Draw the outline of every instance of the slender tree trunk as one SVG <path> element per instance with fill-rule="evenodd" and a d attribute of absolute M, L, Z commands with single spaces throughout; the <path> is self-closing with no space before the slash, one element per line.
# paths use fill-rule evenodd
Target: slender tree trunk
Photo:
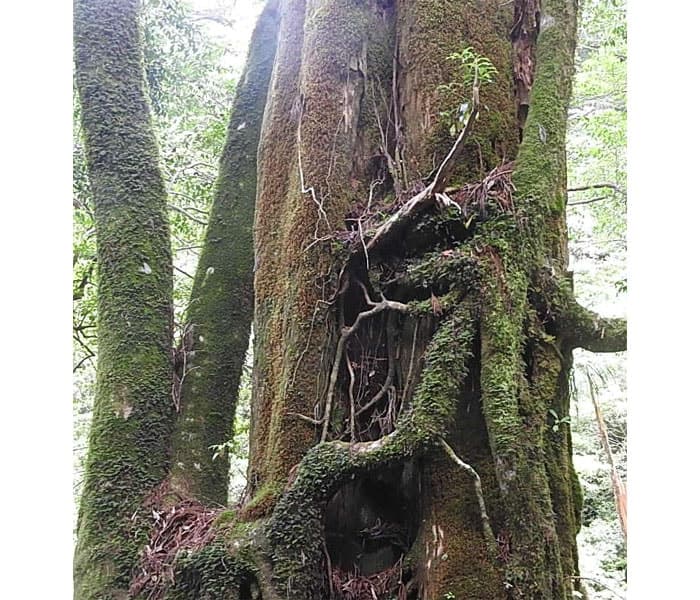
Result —
<path fill-rule="evenodd" d="M 257 179 L 256 170 L 257 147 L 277 40 L 278 14 L 276 3 L 270 3 L 263 12 L 253 34 L 246 69 L 238 84 L 204 245 L 195 277 L 183 342 L 178 353 L 177 391 L 179 412 L 176 422 L 173 448 L 174 454 L 171 484 L 180 494 L 197 498 L 203 502 L 226 505 L 230 461 L 226 455 L 213 460 L 213 446 L 231 438 L 240 377 L 248 347 L 253 310 L 253 226 Z"/>
<path fill-rule="evenodd" d="M 172 322 L 172 271 L 165 191 L 159 170 L 157 146 L 152 130 L 142 75 L 142 61 L 137 17 L 138 3 L 134 0 L 77 0 L 75 7 L 75 62 L 89 175 L 95 206 L 98 266 L 98 345 L 97 386 L 78 524 L 78 540 L 75 557 L 75 597 L 82 600 L 126 597 L 132 571 L 140 549 L 147 539 L 147 523 L 136 516 L 145 497 L 166 475 L 173 408 L 171 354 Z"/>

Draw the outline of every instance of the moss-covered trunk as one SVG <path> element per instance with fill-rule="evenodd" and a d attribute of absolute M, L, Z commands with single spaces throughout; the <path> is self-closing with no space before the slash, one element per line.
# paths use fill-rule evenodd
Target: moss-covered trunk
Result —
<path fill-rule="evenodd" d="M 625 347 L 625 323 L 600 318 L 576 305 L 567 271 L 565 207 L 565 127 L 573 64 L 577 6 L 571 0 L 395 0 L 289 0 L 280 4 L 279 31 L 258 148 L 255 232 L 255 342 L 249 482 L 243 508 L 218 519 L 214 543 L 195 545 L 175 563 L 175 583 L 166 590 L 172 598 L 361 599 L 517 598 L 551 600 L 572 599 L 578 570 L 575 537 L 580 524 L 580 493 L 571 460 L 567 384 L 573 347 L 614 352 Z M 208 409 L 191 422 L 195 438 L 214 423 L 225 431 L 231 421 Z M 199 396 L 212 403 L 220 397 L 203 369 Z M 207 489 L 187 466 L 183 473 L 206 501 Z M 228 312 L 215 308 L 212 327 L 227 327 Z M 248 186 L 249 163 L 235 176 Z"/>
<path fill-rule="evenodd" d="M 78 524 L 75 564 L 75 597 L 81 600 L 125 598 L 138 552 L 147 539 L 147 524 L 135 516 L 145 497 L 166 475 L 173 408 L 171 352 L 172 340 L 172 272 L 165 192 L 158 165 L 158 152 L 151 126 L 143 79 L 137 16 L 138 1 L 80 0 L 75 5 L 75 63 L 89 176 L 95 205 L 98 276 L 98 345 L 97 386 Z"/>
<path fill-rule="evenodd" d="M 227 455 L 214 460 L 212 447 L 231 438 L 240 377 L 248 348 L 253 309 L 253 225 L 257 182 L 256 165 L 257 150 L 272 65 L 275 56 L 278 22 L 277 2 L 267 4 L 253 33 L 246 69 L 238 83 L 203 249 L 195 277 L 184 336 L 177 355 L 178 363 L 177 382 L 178 409 L 173 446 L 172 487 L 184 496 L 195 497 L 206 503 L 226 505 L 230 462 Z"/>

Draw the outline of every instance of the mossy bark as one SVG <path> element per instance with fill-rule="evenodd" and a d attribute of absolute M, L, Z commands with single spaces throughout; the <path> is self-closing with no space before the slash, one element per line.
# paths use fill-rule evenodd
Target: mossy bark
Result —
<path fill-rule="evenodd" d="M 172 340 L 172 271 L 165 191 L 158 165 L 158 152 L 151 125 L 144 86 L 136 1 L 80 0 L 75 4 L 75 68 L 90 181 L 95 206 L 98 276 L 98 347 L 97 386 L 78 524 L 75 564 L 75 597 L 81 600 L 126 598 L 131 573 L 140 548 L 147 538 L 147 525 L 134 517 L 144 498 L 165 476 L 168 464 L 168 446 L 173 414 L 171 350 Z"/>
<path fill-rule="evenodd" d="M 266 4 L 252 36 L 246 68 L 237 86 L 207 230 L 194 282 L 184 335 L 178 354 L 179 371 L 176 375 L 179 400 L 173 443 L 172 487 L 182 495 L 195 497 L 204 502 L 225 505 L 228 491 L 229 459 L 225 456 L 213 459 L 212 446 L 226 441 L 231 437 L 240 378 L 248 347 L 253 310 L 253 227 L 257 180 L 257 149 L 272 67 L 276 51 L 279 15 L 276 1 Z"/>
<path fill-rule="evenodd" d="M 450 597 L 559 600 L 572 598 L 578 572 L 575 536 L 580 525 L 581 496 L 571 460 L 567 383 L 574 346 L 610 351 L 624 349 L 625 324 L 601 319 L 578 306 L 568 285 L 565 210 L 565 135 L 576 26 L 576 5 L 570 0 L 516 1 L 515 11 L 497 0 L 290 0 L 280 5 L 280 27 L 258 150 L 255 232 L 255 344 L 248 495 L 235 520 L 247 526 L 222 529 L 215 545 L 181 559 L 172 591 L 177 598 L 254 598 L 316 600 L 343 596 L 333 579 L 399 572 L 396 588 L 412 600 Z M 514 198 L 486 198 L 480 207 L 464 202 L 458 210 L 432 186 L 431 175 L 455 141 L 440 115 L 471 96 L 447 55 L 469 45 L 498 68 L 496 82 L 480 91 L 481 115 L 447 183 L 462 194 L 500 164 L 513 162 Z M 510 83 L 523 53 L 510 51 L 523 28 L 510 20 L 526 12 L 534 25 L 534 69 L 516 91 Z M 424 200 L 382 244 L 372 245 L 378 231 L 386 231 L 417 197 Z M 338 513 L 355 520 L 357 530 L 337 524 Z M 533 89 L 522 91 L 529 77 Z"/>

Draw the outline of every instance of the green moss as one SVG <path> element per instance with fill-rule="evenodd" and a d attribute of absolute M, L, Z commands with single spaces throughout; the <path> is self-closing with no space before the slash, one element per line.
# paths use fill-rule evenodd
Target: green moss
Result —
<path fill-rule="evenodd" d="M 241 588 L 254 579 L 257 572 L 254 554 L 248 549 L 241 549 L 234 556 L 223 542 L 217 541 L 198 551 L 186 553 L 178 558 L 175 568 L 174 584 L 165 597 L 169 600 L 239 600 Z"/>
<path fill-rule="evenodd" d="M 87 600 L 124 597 L 140 545 L 146 540 L 148 523 L 139 512 L 145 496 L 165 477 L 168 461 L 167 451 L 172 422 L 173 403 L 171 394 L 172 284 L 170 241 L 166 213 L 166 196 L 158 164 L 158 153 L 143 85 L 137 1 L 128 0 L 120 3 L 77 1 L 75 8 L 75 46 L 76 84 L 79 91 L 89 177 L 95 206 L 98 265 L 98 357 L 96 395 L 78 524 L 78 537 L 74 565 L 76 596 Z"/>
<path fill-rule="evenodd" d="M 467 366 L 472 354 L 473 328 L 471 324 L 471 312 L 469 303 L 462 303 L 438 329 L 426 353 L 424 370 L 413 399 L 413 409 L 401 418 L 394 433 L 383 441 L 352 444 L 337 442 L 319 444 L 308 451 L 298 468 L 296 479 L 276 505 L 266 531 L 272 550 L 275 584 L 281 594 L 291 590 L 298 599 L 315 598 L 323 583 L 323 575 L 314 567 L 322 558 L 322 520 L 325 503 L 340 485 L 355 474 L 397 463 L 434 445 L 438 436 L 445 435 L 454 417 L 459 392 L 467 374 Z M 306 557 L 306 561 L 298 561 L 302 553 Z"/>
<path fill-rule="evenodd" d="M 508 33 L 512 24 L 512 9 L 495 0 L 462 2 L 458 1 L 419 0 L 402 5 L 399 16 L 400 55 L 403 68 L 401 90 L 405 121 L 408 166 L 411 179 L 429 174 L 434 167 L 435 160 L 448 152 L 454 141 L 440 113 L 453 111 L 471 97 L 471 89 L 465 89 L 455 62 L 447 59 L 449 55 L 471 45 L 480 54 L 490 59 L 498 70 L 496 81 L 489 86 L 483 86 L 481 97 L 482 109 L 480 119 L 454 174 L 454 180 L 463 182 L 478 179 L 502 161 L 514 157 L 518 143 L 518 132 L 511 92 L 511 46 Z M 456 85 L 446 92 L 442 86 Z"/>
<path fill-rule="evenodd" d="M 278 27 L 278 14 L 273 4 L 268 3 L 253 33 L 245 71 L 237 88 L 203 249 L 197 269 L 187 318 L 190 328 L 183 352 L 187 352 L 185 367 L 187 371 L 183 384 L 173 446 L 172 482 L 175 488 L 206 502 L 225 505 L 227 497 L 229 465 L 228 457 L 213 458 L 212 446 L 230 439 L 241 373 L 249 342 L 253 305 L 253 220 L 257 186 L 256 167 L 257 148 L 275 52 Z"/>
<path fill-rule="evenodd" d="M 523 140 L 517 156 L 513 182 L 518 192 L 519 201 L 524 205 L 529 225 L 534 233 L 533 244 L 539 252 L 548 251 L 550 258 L 565 268 L 566 257 L 560 243 L 566 234 L 565 218 L 566 186 L 566 157 L 565 144 L 567 116 L 574 66 L 573 62 L 576 34 L 576 4 L 563 0 L 555 0 L 542 3 L 542 28 L 537 40 L 536 59 L 536 72 L 531 93 L 529 113 L 523 133 Z"/>
<path fill-rule="evenodd" d="M 218 514 L 212 525 L 218 528 L 229 528 L 236 525 L 238 520 L 238 512 L 234 510 L 225 510 Z"/>

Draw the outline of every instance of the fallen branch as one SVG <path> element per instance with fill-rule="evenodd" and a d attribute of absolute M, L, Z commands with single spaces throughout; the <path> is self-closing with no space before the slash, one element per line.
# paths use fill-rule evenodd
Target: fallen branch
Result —
<path fill-rule="evenodd" d="M 384 223 L 376 230 L 372 238 L 363 247 L 364 252 L 369 253 L 375 252 L 381 247 L 402 233 L 406 226 L 419 214 L 424 210 L 433 205 L 437 194 L 444 192 L 447 181 L 453 170 L 460 152 L 463 147 L 468 135 L 472 132 L 479 114 L 478 93 L 474 93 L 476 100 L 465 125 L 448 153 L 436 171 L 430 184 L 406 202 Z M 361 250 L 357 248 L 352 254 L 356 254 Z"/>

